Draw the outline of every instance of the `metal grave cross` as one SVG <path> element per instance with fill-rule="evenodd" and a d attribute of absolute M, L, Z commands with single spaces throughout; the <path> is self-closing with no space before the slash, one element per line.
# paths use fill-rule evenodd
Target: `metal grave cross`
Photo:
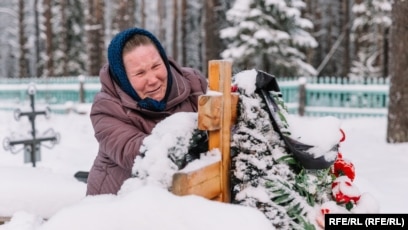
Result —
<path fill-rule="evenodd" d="M 53 129 L 49 129 L 43 133 L 40 137 L 37 136 L 35 124 L 35 119 L 37 115 L 45 115 L 46 118 L 49 118 L 50 113 L 50 109 L 48 107 L 42 111 L 35 111 L 35 102 L 34 98 L 36 91 L 35 84 L 29 84 L 27 92 L 30 98 L 31 111 L 26 112 L 22 112 L 19 108 L 14 111 L 14 117 L 18 122 L 21 116 L 27 116 L 31 124 L 31 138 L 20 139 L 8 138 L 3 139 L 3 146 L 6 151 L 9 150 L 13 153 L 16 153 L 24 149 L 24 162 L 26 163 L 31 161 L 34 168 L 36 165 L 36 161 L 41 161 L 41 143 L 47 141 L 51 143 L 51 146 L 43 145 L 46 147 L 51 148 L 58 143 L 60 138 L 59 133 L 56 133 Z M 15 147 L 17 145 L 23 145 L 25 146 L 21 149 L 16 150 Z"/>

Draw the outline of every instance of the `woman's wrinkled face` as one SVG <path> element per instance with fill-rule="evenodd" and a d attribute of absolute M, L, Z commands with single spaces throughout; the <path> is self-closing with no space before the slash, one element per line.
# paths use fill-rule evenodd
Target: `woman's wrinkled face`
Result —
<path fill-rule="evenodd" d="M 143 99 L 148 97 L 154 99 L 158 101 L 162 100 L 165 96 L 166 91 L 167 87 L 167 70 L 165 65 L 159 53 L 154 45 L 151 44 L 139 46 L 128 52 L 123 54 L 123 61 L 127 76 L 132 86 L 139 96 Z"/>

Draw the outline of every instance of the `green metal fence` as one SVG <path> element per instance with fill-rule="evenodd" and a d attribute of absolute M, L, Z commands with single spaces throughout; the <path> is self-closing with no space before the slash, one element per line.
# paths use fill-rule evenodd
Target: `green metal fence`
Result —
<path fill-rule="evenodd" d="M 34 84 L 36 90 L 35 99 L 37 104 L 45 104 L 50 106 L 54 112 L 64 112 L 66 109 L 66 104 L 79 103 L 92 103 L 95 95 L 100 89 L 99 77 L 90 77 L 80 76 L 78 77 L 59 77 L 37 78 L 9 79 L 0 79 L 0 98 L 1 102 L 0 109 L 7 110 L 11 110 L 18 106 L 22 106 L 28 103 L 29 99 L 27 92 L 28 87 L 30 84 Z"/>
<path fill-rule="evenodd" d="M 354 80 L 346 78 L 332 77 L 304 77 L 296 79 L 290 78 L 277 78 L 285 101 L 288 107 L 289 112 L 294 114 L 299 113 L 308 116 L 335 116 L 340 118 L 362 116 L 386 116 L 388 108 L 389 79 L 380 78 L 365 78 Z"/>
<path fill-rule="evenodd" d="M 278 78 L 278 82 L 285 102 L 290 114 L 302 114 L 308 116 L 326 116 L 330 115 L 342 118 L 346 117 L 363 116 L 385 116 L 387 113 L 389 84 L 388 79 L 380 78 L 364 78 L 354 81 L 346 78 L 332 77 L 305 77 L 295 78 Z M 99 77 L 81 77 L 59 77 L 19 79 L 0 79 L 0 98 L 1 102 L 0 109 L 13 109 L 18 106 L 28 102 L 27 88 L 29 84 L 34 83 L 36 87 L 36 103 L 49 104 L 51 108 L 60 108 L 52 111 L 63 111 L 65 103 L 92 103 L 94 96 L 100 89 Z"/>

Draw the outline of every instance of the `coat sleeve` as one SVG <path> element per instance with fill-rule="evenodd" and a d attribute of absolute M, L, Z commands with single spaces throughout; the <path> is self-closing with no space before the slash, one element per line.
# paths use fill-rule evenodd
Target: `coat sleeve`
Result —
<path fill-rule="evenodd" d="M 103 94 L 101 94 L 96 98 L 91 110 L 90 116 L 94 129 L 95 137 L 99 143 L 99 154 L 100 154 L 107 158 L 107 162 L 111 162 L 125 169 L 132 169 L 135 157 L 140 154 L 139 150 L 144 138 L 149 135 L 142 131 L 142 126 L 137 126 L 132 122 L 131 122 L 126 113 L 120 105 L 119 103 Z"/>

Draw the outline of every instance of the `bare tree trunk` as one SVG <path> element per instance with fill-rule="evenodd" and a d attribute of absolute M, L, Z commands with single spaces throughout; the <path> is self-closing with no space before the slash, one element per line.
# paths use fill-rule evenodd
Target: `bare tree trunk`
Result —
<path fill-rule="evenodd" d="M 61 50 L 65 53 L 62 58 L 62 71 L 61 75 L 64 76 L 68 76 L 69 67 L 68 62 L 68 55 L 69 51 L 68 40 L 68 19 L 66 14 L 67 2 L 66 0 L 62 0 L 61 2 L 60 0 L 60 7 L 61 27 L 62 27 L 61 32 L 59 35 L 60 37 L 59 41 L 60 43 L 59 45 Z"/>
<path fill-rule="evenodd" d="M 41 60 L 40 59 L 40 43 L 41 45 L 40 38 L 40 28 L 38 6 L 38 0 L 34 0 L 34 10 L 35 30 L 35 58 L 36 70 L 35 75 L 36 77 L 40 77 L 43 73 L 43 64 Z"/>
<path fill-rule="evenodd" d="M 359 52 L 361 48 L 361 42 L 359 40 L 360 37 L 362 36 L 363 32 L 361 29 L 357 29 L 357 30 L 353 32 L 356 34 L 354 41 L 354 57 L 357 57 L 357 55 Z M 363 0 L 355 0 L 355 4 L 361 4 Z M 358 16 L 360 15 L 355 15 Z"/>
<path fill-rule="evenodd" d="M 403 1 L 394 1 L 392 12 L 391 41 L 391 77 L 389 99 L 388 117 L 387 140 L 388 143 L 395 143 L 408 142 L 408 90 L 407 92 L 408 84 L 408 51 L 408 27 L 405 25 L 408 20 L 408 4 Z"/>
<path fill-rule="evenodd" d="M 205 46 L 204 67 L 208 66 L 207 65 L 209 60 L 218 59 L 220 58 L 220 54 L 222 45 L 222 42 L 219 35 L 219 19 L 215 9 L 216 7 L 220 7 L 220 4 L 218 0 L 207 0 L 204 5 L 205 13 L 204 22 L 205 36 L 204 40 Z M 206 68 L 202 68 L 205 75 L 206 73 Z"/>
<path fill-rule="evenodd" d="M 214 48 L 215 44 L 215 29 L 216 25 L 214 23 L 215 19 L 215 15 L 213 10 L 214 8 L 214 4 L 215 4 L 214 0 L 206 0 L 203 7 L 204 10 L 203 15 L 204 13 L 203 22 L 205 32 L 204 43 L 205 50 L 204 48 L 203 62 L 203 66 L 207 66 L 208 65 L 208 61 L 212 59 L 211 57 L 211 53 Z M 207 73 L 206 68 L 202 68 L 205 75 L 207 75 Z"/>
<path fill-rule="evenodd" d="M 342 31 L 345 31 L 345 34 L 343 42 L 344 49 L 343 56 L 343 62 L 342 77 L 346 77 L 350 70 L 350 25 L 349 27 L 350 21 L 350 10 L 349 0 L 343 0 L 342 8 L 343 18 L 342 27 Z"/>
<path fill-rule="evenodd" d="M 51 20 L 52 18 L 52 14 L 51 10 L 52 6 L 51 4 L 51 0 L 44 0 L 43 2 L 45 26 L 44 24 L 45 31 L 46 49 L 45 71 L 44 75 L 47 76 L 53 76 L 54 74 L 54 66 L 53 61 L 54 63 L 53 54 L 53 33 Z"/>
<path fill-rule="evenodd" d="M 115 13 L 114 20 L 114 28 L 118 30 L 119 31 L 135 26 L 135 19 L 134 15 L 135 11 L 135 4 L 136 4 L 135 0 L 119 0 L 118 2 L 118 6 Z"/>
<path fill-rule="evenodd" d="M 314 8 L 315 4 L 315 0 L 307 0 L 305 1 L 306 7 L 304 14 L 304 17 L 308 19 L 313 22 L 316 22 L 315 20 L 318 19 L 317 9 Z M 317 49 L 311 48 L 306 50 L 306 62 L 309 63 L 314 66 L 314 58 L 316 50 Z M 318 22 L 316 23 L 315 23 L 314 28 L 310 31 L 311 35 L 314 35 L 315 33 L 319 28 L 319 22 Z M 314 39 L 318 40 L 317 38 Z"/>
<path fill-rule="evenodd" d="M 387 78 L 389 74 L 389 70 L 388 72 L 389 66 L 389 54 L 390 56 L 389 49 L 389 28 L 385 28 L 383 36 L 384 36 L 383 43 L 383 70 L 382 74 L 383 78 Z"/>
<path fill-rule="evenodd" d="M 179 42 L 178 31 L 178 19 L 179 21 L 178 12 L 178 0 L 173 0 L 173 41 L 172 45 L 173 45 L 172 49 L 173 51 L 172 55 L 175 60 L 178 61 L 178 47 Z"/>
<path fill-rule="evenodd" d="M 146 20 L 145 5 L 145 0 L 141 0 L 141 5 L 140 9 L 141 17 L 141 25 L 139 25 L 143 28 L 145 28 L 146 24 Z"/>
<path fill-rule="evenodd" d="M 323 51 L 324 54 L 329 54 L 333 43 L 332 36 L 332 31 L 335 26 L 335 20 L 336 19 L 333 18 L 329 19 L 329 23 L 330 22 L 327 26 L 326 46 L 326 50 Z M 329 12 L 329 14 L 333 14 L 332 5 L 330 2 L 330 6 L 328 10 Z M 331 62 L 331 67 L 329 72 L 334 72 L 335 67 Z M 328 64 L 327 66 L 329 66 Z"/>
<path fill-rule="evenodd" d="M 26 45 L 27 39 L 25 33 L 24 12 L 25 5 L 24 4 L 24 0 L 19 0 L 18 5 L 18 14 L 19 44 L 20 51 L 19 60 L 19 78 L 28 77 L 28 69 L 27 52 Z"/>
<path fill-rule="evenodd" d="M 94 76 L 98 75 L 99 71 L 105 60 L 104 26 L 104 0 L 88 0 L 88 4 L 87 23 L 86 29 L 87 35 L 87 42 L 88 64 L 87 71 L 89 75 Z"/>
<path fill-rule="evenodd" d="M 157 1 L 158 23 L 158 32 L 157 36 L 160 41 L 164 41 L 165 40 L 166 24 L 166 11 L 165 6 L 166 8 L 166 2 L 164 1 L 159 1 L 161 0 Z"/>
<path fill-rule="evenodd" d="M 182 34 L 182 50 L 182 65 L 186 65 L 187 53 L 186 42 L 189 42 L 185 40 L 187 31 L 186 24 L 187 18 L 186 20 L 187 14 L 187 0 L 180 0 L 182 1 L 181 6 L 182 24 L 182 30 L 181 28 Z"/>
<path fill-rule="evenodd" d="M 127 3 L 126 20 L 125 19 L 126 23 L 125 22 L 126 27 L 134 27 L 136 23 L 135 15 L 136 5 L 136 0 L 128 0 Z"/>

